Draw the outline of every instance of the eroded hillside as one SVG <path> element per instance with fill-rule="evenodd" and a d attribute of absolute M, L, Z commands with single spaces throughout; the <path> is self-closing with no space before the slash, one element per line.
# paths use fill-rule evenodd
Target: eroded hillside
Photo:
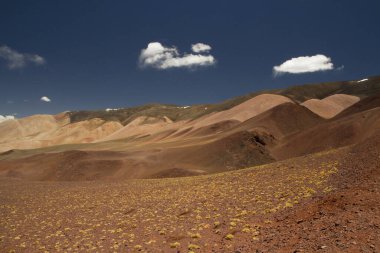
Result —
<path fill-rule="evenodd" d="M 375 218 L 379 215 L 379 205 L 372 202 L 379 197 L 378 187 L 373 188 L 379 181 L 379 140 L 378 136 L 365 143 L 349 148 L 345 148 L 233 172 L 202 176 L 173 179 L 138 180 L 121 182 L 68 182 L 62 183 L 30 182 L 26 183 L 16 180 L 2 180 L 0 186 L 2 198 L 0 236 L 1 247 L 7 251 L 22 252 L 26 250 L 41 251 L 152 252 L 252 252 L 256 250 L 263 252 L 325 251 L 330 252 L 372 252 L 380 246 L 378 238 L 379 224 Z"/>
<path fill-rule="evenodd" d="M 5 121 L 0 124 L 0 151 L 4 151 L 0 158 L 0 175 L 31 180 L 116 180 L 136 178 L 154 178 L 209 174 L 217 172 L 230 171 L 330 149 L 354 144 L 370 136 L 379 126 L 379 105 L 377 90 L 380 85 L 379 78 L 375 77 L 364 81 L 341 82 L 299 86 L 267 93 L 259 93 L 232 100 L 216 105 L 181 106 L 163 105 L 149 105 L 135 108 L 85 112 L 68 112 L 53 116 L 47 115 L 39 115 L 16 120 Z"/>
<path fill-rule="evenodd" d="M 215 105 L 183 107 L 156 105 L 137 108 L 96 112 L 65 113 L 57 115 L 39 115 L 0 123 L 0 201 L 0 248 L 8 252 L 236 252 L 377 252 L 380 247 L 378 218 L 380 214 L 379 200 L 380 138 L 380 104 L 377 77 L 367 80 L 292 87 L 288 89 L 250 95 Z"/>

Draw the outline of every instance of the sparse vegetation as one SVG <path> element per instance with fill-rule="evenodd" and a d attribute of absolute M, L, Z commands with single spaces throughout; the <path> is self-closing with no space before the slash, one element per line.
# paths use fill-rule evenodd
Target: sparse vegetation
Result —
<path fill-rule="evenodd" d="M 230 240 L 232 240 L 234 237 L 235 236 L 231 234 L 227 234 L 225 237 L 225 239 Z"/>
<path fill-rule="evenodd" d="M 9 251 L 13 249 L 17 251 L 23 248 L 48 251 L 92 250 L 99 251 L 135 251 L 172 249 L 207 252 L 216 247 L 213 243 L 223 239 L 231 242 L 244 239 L 258 242 L 261 228 L 271 225 L 270 215 L 286 208 L 292 208 L 295 203 L 312 196 L 332 189 L 328 182 L 330 176 L 337 173 L 339 165 L 336 161 L 319 163 L 311 159 L 297 158 L 283 162 L 231 172 L 194 177 L 153 180 L 132 180 L 121 182 L 90 182 L 53 184 L 40 182 L 1 181 L 0 188 L 3 200 L 0 206 L 1 219 L 0 223 L 1 247 Z M 228 244 L 225 249 L 231 250 L 232 245 Z M 268 219 L 257 220 L 260 216 Z M 331 158 L 332 154 L 322 154 Z"/>
<path fill-rule="evenodd" d="M 170 244 L 170 248 L 178 248 L 181 244 L 179 242 L 175 242 Z"/>

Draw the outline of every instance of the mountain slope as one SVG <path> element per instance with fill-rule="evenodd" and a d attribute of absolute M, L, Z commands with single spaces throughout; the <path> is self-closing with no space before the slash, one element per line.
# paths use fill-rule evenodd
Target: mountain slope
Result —
<path fill-rule="evenodd" d="M 287 97 L 296 102 L 301 103 L 310 99 L 321 99 L 336 94 L 344 94 L 357 96 L 363 98 L 376 94 L 380 92 L 380 76 L 368 77 L 366 81 L 349 81 L 331 82 L 312 84 L 298 85 L 283 89 L 267 90 L 252 93 L 234 98 L 229 99 L 220 103 L 188 106 L 163 105 L 155 104 L 109 111 L 104 110 L 96 111 L 76 111 L 70 112 L 70 122 L 76 122 L 86 120 L 93 118 L 98 118 L 106 120 L 118 121 L 125 125 L 137 117 L 142 116 L 154 117 L 159 118 L 165 116 L 175 121 L 195 119 L 214 112 L 218 112 L 227 110 L 261 94 L 275 94 Z"/>
<path fill-rule="evenodd" d="M 182 107 L 170 105 L 152 105 L 116 110 L 63 113 L 59 115 L 39 115 L 17 120 L 11 120 L 0 123 L 0 154 L 0 175 L 33 180 L 108 180 L 195 175 L 223 172 L 267 163 L 355 144 L 367 138 L 380 127 L 380 103 L 377 95 L 364 97 L 377 90 L 377 78 L 371 78 L 367 80 L 302 86 L 271 92 L 279 94 L 259 93 L 228 109 L 225 109 L 241 99 L 237 98 L 215 105 Z M 338 115 L 327 120 L 321 117 L 295 100 L 309 100 L 310 96 L 318 97 L 333 114 L 348 107 Z M 340 92 L 344 92 L 359 92 L 351 96 Z M 327 93 L 328 97 L 319 97 Z M 288 96 L 278 95 L 282 92 Z M 363 98 L 357 103 L 358 97 Z"/>
<path fill-rule="evenodd" d="M 373 134 L 380 129 L 380 107 L 375 108 L 336 119 L 334 118 L 304 131 L 302 131 L 286 137 L 281 144 L 274 148 L 273 154 L 276 159 L 282 159 L 314 153 L 354 144 L 362 141 L 368 138 Z"/>
<path fill-rule="evenodd" d="M 356 102 L 353 106 L 349 107 L 336 116 L 339 117 L 343 117 L 360 112 L 361 112 L 372 109 L 378 107 L 380 107 L 380 92 L 372 96 L 367 97 L 363 99 L 357 103 Z"/>
<path fill-rule="evenodd" d="M 316 125 L 324 121 L 324 119 L 315 114 L 308 109 L 300 105 L 293 103 L 284 103 L 273 108 L 263 113 L 251 118 L 247 120 L 241 124 L 233 128 L 231 131 L 254 130 L 260 130 L 269 133 L 279 140 L 286 136 L 291 134 L 297 132 L 307 129 Z"/>
<path fill-rule="evenodd" d="M 331 118 L 335 116 L 342 111 L 347 108 L 358 102 L 360 99 L 359 97 L 350 95 L 342 94 L 335 94 L 322 99 L 311 99 L 306 101 L 301 104 L 320 116 L 324 118 Z"/>
<path fill-rule="evenodd" d="M 199 252 L 296 252 L 302 250 L 306 252 L 375 252 L 380 245 L 378 219 L 380 212 L 378 201 L 379 197 L 380 140 L 379 135 L 374 135 L 364 142 L 345 148 L 232 172 L 183 178 L 151 180 L 130 180 L 118 182 L 32 182 L 0 178 L 1 199 L 0 214 L 2 237 L 2 250 L 9 251 L 26 247 L 29 251 L 50 250 L 62 251 L 72 248 L 85 252 L 91 244 L 94 251 L 109 251 L 186 252 L 190 249 Z"/>

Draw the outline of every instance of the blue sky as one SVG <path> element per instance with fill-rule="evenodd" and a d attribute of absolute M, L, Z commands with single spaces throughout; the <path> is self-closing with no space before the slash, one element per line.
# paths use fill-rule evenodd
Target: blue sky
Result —
<path fill-rule="evenodd" d="M 19 117 L 39 113 L 56 113 L 67 110 L 114 108 L 139 105 L 153 102 L 181 104 L 211 103 L 262 89 L 280 88 L 295 84 L 340 80 L 352 80 L 380 74 L 380 31 L 379 0 L 353 1 L 343 0 L 317 1 L 299 0 L 277 1 L 172 1 L 87 1 L 28 1 L 7 0 L 1 1 L 0 16 L 0 115 L 15 115 Z M 303 56 L 311 57 L 317 55 L 324 56 L 319 58 L 298 58 L 298 73 L 286 73 L 274 75 L 273 67 L 277 66 L 289 72 L 293 62 L 280 66 L 288 60 Z M 141 52 L 152 42 L 158 42 L 158 51 L 148 51 L 157 58 L 143 58 L 153 61 L 141 63 Z M 209 45 L 212 49 L 199 52 L 192 51 L 191 46 L 197 43 Z M 312 71 L 306 71 L 310 66 L 301 64 L 317 64 Z M 43 96 L 49 97 L 50 102 L 40 101 Z"/>

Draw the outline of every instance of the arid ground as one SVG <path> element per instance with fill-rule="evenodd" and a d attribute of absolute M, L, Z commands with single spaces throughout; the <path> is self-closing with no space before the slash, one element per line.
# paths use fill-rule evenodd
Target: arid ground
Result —
<path fill-rule="evenodd" d="M 116 111 L 68 112 L 57 115 L 41 115 L 0 122 L 0 187 L 0 252 L 257 252 L 380 252 L 380 197 L 379 193 L 380 155 L 380 77 L 374 77 L 363 83 L 348 82 L 301 86 L 249 95 L 214 105 L 200 105 L 183 108 L 175 106 L 153 105 Z"/>

